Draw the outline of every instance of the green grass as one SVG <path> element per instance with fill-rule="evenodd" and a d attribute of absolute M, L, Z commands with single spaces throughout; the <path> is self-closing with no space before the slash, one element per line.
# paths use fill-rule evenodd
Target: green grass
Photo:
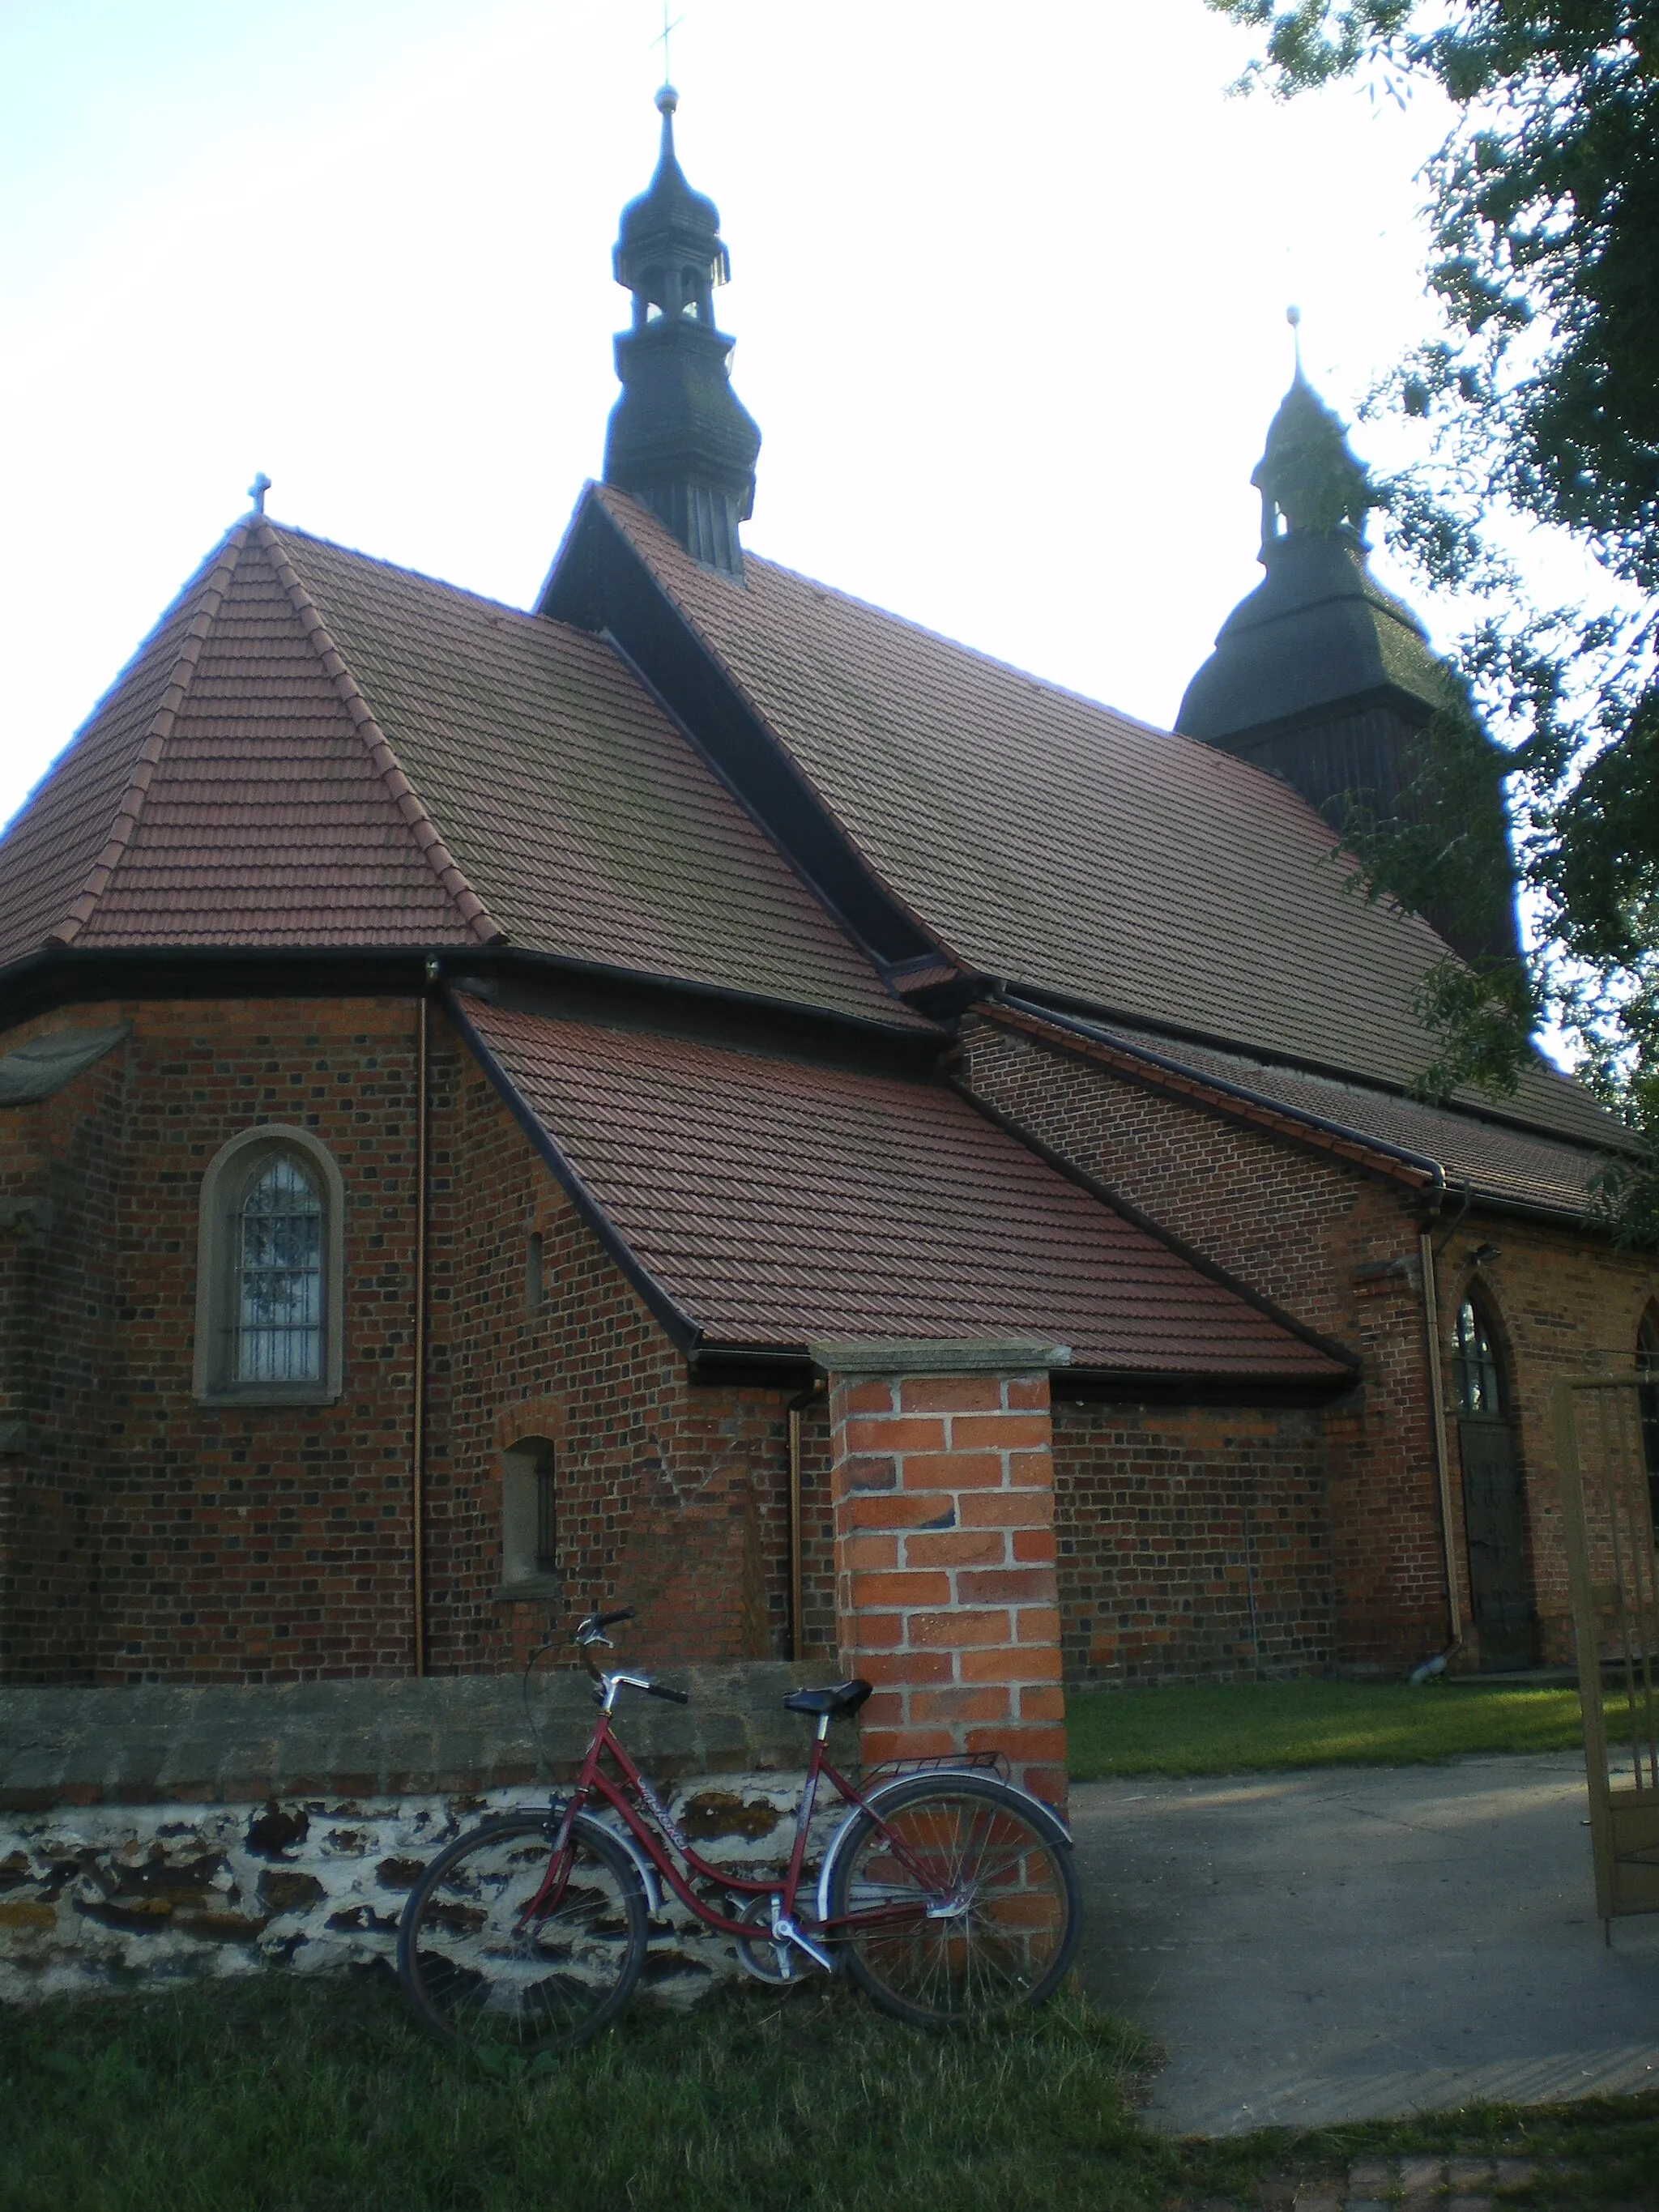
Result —
<path fill-rule="evenodd" d="M 1582 1747 L 1582 1719 L 1576 1689 L 1442 1682 L 1414 1689 L 1401 1684 L 1360 1684 L 1308 1680 L 1263 1684 L 1200 1685 L 1137 1691 L 1072 1692 L 1066 1699 L 1070 1772 L 1074 1781 L 1128 1775 L 1181 1776 L 1347 1765 L 1401 1765 L 1479 1753 L 1551 1751 Z"/>
<path fill-rule="evenodd" d="M 1584 2206 L 1659 2202 L 1659 2100 L 1623 2100 L 1532 2112 L 1489 2109 L 1297 2137 L 1279 2131 L 1218 2143 L 1176 2142 L 1141 2129 L 1133 2113 L 1136 2074 L 1152 2055 L 1134 2033 L 1068 1999 L 1017 2029 L 959 2039 L 927 2039 L 884 2019 L 842 1984 L 815 1982 L 787 1995 L 741 1987 L 684 2017 L 638 2003 L 590 2050 L 498 2077 L 428 2044 L 382 1982 L 303 1980 L 276 1969 L 251 1981 L 0 2014 L 0 2203 L 9 2212 L 1168 2212 L 1172 2206 L 1286 2206 L 1297 2185 L 1340 2174 L 1354 2156 L 1413 2150 L 1523 2155 L 1541 2162 L 1530 2203 Z"/>

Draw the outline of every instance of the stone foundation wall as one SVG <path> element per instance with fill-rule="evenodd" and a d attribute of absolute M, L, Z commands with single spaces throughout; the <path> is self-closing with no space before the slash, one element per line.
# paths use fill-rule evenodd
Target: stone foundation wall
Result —
<path fill-rule="evenodd" d="M 186 1978 L 217 1978 L 274 1968 L 307 1972 L 394 1972 L 398 1920 L 406 1896 L 436 1850 L 486 1812 L 547 1804 L 547 1790 L 522 1788 L 494 1794 L 276 1800 L 254 1808 L 187 1803 L 70 1808 L 49 1814 L 0 1815 L 0 2004 Z M 769 1772 L 685 1779 L 667 1796 L 671 1810 L 708 1862 L 744 1874 L 787 1858 L 802 1775 Z M 738 1972 L 732 1943 L 704 1927 L 670 1895 L 653 1925 L 642 1989 L 669 2002 L 692 2002 L 716 1979 Z M 814 1852 L 819 1851 L 841 1815 L 831 1792 L 815 1820 Z"/>
<path fill-rule="evenodd" d="M 567 1674 L 538 1684 L 532 1700 L 538 1747 L 514 1679 L 474 1677 L 246 1687 L 18 1690 L 0 1693 L 0 2002 L 270 1968 L 391 1973 L 403 1901 L 432 1855 L 484 1812 L 545 1803 L 550 1782 L 574 1773 L 594 1717 L 585 1679 Z M 810 1670 L 764 1663 L 684 1670 L 692 1704 L 682 1709 L 623 1693 L 623 1736 L 704 1856 L 737 1872 L 787 1858 L 810 1739 L 809 1725 L 782 1710 L 781 1698 Z M 653 1929 L 645 1986 L 684 2002 L 736 1966 L 732 1944 L 704 1929 L 671 1899 Z M 826 1833 L 840 1816 L 832 1795 L 817 1825 Z M 854 1731 L 832 1748 L 855 1767 Z"/>

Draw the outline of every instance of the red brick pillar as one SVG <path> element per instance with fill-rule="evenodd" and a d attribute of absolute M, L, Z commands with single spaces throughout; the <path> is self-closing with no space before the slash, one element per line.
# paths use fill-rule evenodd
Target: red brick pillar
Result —
<path fill-rule="evenodd" d="M 1031 1340 L 847 1342 L 814 1346 L 813 1357 L 828 1376 L 841 1663 L 877 1686 L 860 1717 L 864 1762 L 997 1747 L 1006 1753 L 1018 1782 L 1063 1808 L 1066 1792 L 1048 1372 L 1065 1352 Z"/>

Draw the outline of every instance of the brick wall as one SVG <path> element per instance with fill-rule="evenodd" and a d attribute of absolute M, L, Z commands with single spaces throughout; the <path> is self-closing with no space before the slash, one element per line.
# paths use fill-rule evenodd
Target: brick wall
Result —
<path fill-rule="evenodd" d="M 1393 1668 L 1421 1657 L 1445 1640 L 1447 1602 L 1418 1239 L 1419 1206 L 1410 1193 L 1343 1161 L 1164 1092 L 988 1022 L 968 1026 L 962 1073 L 988 1102 L 1297 1319 L 1359 1354 L 1362 1387 L 1327 1410 L 1323 1423 L 1334 1659 L 1340 1667 Z M 1651 1258 L 1618 1254 L 1575 1227 L 1475 1209 L 1456 1224 L 1434 1223 L 1444 1389 L 1451 1408 L 1451 1328 L 1475 1248 L 1488 1242 L 1502 1249 L 1481 1278 L 1508 1354 L 1526 1497 L 1528 1563 L 1540 1614 L 1540 1656 L 1554 1662 L 1570 1656 L 1565 1556 L 1560 1540 L 1548 1393 L 1557 1376 L 1631 1358 L 1638 1317 L 1659 1286 Z M 1463 1620 L 1470 1604 L 1455 1418 L 1449 1425 L 1453 1551 Z M 1064 1448 L 1059 1458 L 1062 1499 L 1071 1479 Z M 1225 1487 L 1225 1451 L 1213 1477 Z M 1296 1450 L 1285 1466 L 1294 1490 Z"/>
<path fill-rule="evenodd" d="M 121 1045 L 50 1098 L 0 1113 L 0 1421 L 7 1449 L 0 1459 L 0 1680 L 26 1650 L 53 1668 L 78 1674 L 88 1666 L 100 1586 L 96 1476 L 106 1438 L 106 1383 L 117 1323 L 116 1276 L 120 1189 L 122 1109 L 129 1079 L 129 1052 Z M 89 1012 L 82 1026 L 113 1026 Z"/>
<path fill-rule="evenodd" d="M 1052 1802 L 1064 1803 L 1066 1784 L 1048 1383 L 1046 1371 L 877 1375 L 855 1370 L 830 1373 L 829 1394 L 842 1665 L 877 1686 L 861 1716 L 861 1748 L 866 1762 L 994 1748 L 1006 1753 L 1018 1779 Z"/>
<path fill-rule="evenodd" d="M 787 1403 L 781 1392 L 691 1386 L 684 1362 L 625 1276 L 586 1228 L 487 1079 L 443 1027 L 434 1024 L 431 1266 L 431 1446 L 428 1468 L 430 1653 L 434 1669 L 514 1665 L 551 1617 L 562 1623 L 591 1599 L 640 1606 L 640 1624 L 618 1632 L 618 1645 L 643 1657 L 733 1660 L 784 1651 L 787 1635 Z M 562 1583 L 537 1601 L 501 1606 L 493 1595 L 501 1583 L 501 1452 L 522 1437 L 544 1437 L 556 1444 Z M 528 1293 L 529 1238 L 541 1236 L 543 1302 L 532 1307 Z"/>
<path fill-rule="evenodd" d="M 1325 1430 L 1335 1662 L 1346 1667 L 1395 1668 L 1444 1644 L 1447 1605 L 1424 1316 L 1416 1276 L 1418 1221 L 1412 1194 L 1341 1162 L 1152 1088 L 1024 1035 L 981 1021 L 967 1029 L 962 1075 L 980 1096 L 1282 1310 L 1359 1356 L 1362 1384 L 1327 1411 Z"/>
<path fill-rule="evenodd" d="M 1246 1679 L 1327 1671 L 1332 1661 L 1334 1602 L 1324 1450 L 1318 1413 L 1302 1410 L 1060 1402 L 1054 1409 L 1056 1536 L 1066 1679 L 1070 1686 L 1127 1686 L 1208 1677 Z"/>
<path fill-rule="evenodd" d="M 258 1681 L 409 1671 L 414 1656 L 411 1555 L 415 1007 L 409 1000 L 93 1006 L 15 1029 L 0 1049 L 40 1029 L 132 1023 L 131 1039 L 46 1102 L 0 1112 L 0 1444 L 27 1423 L 27 1449 L 0 1452 L 0 1680 Z M 1413 1220 L 1403 1195 L 1340 1165 L 988 1027 L 969 1038 L 969 1070 L 988 1096 L 1215 1258 L 1363 1356 L 1364 1387 L 1325 1413 L 1322 1456 L 1308 1415 L 1206 1408 L 1062 1408 L 1055 1435 L 1067 1668 L 1078 1681 L 1237 1669 L 1247 1662 L 1249 1579 L 1255 1575 L 1261 1666 L 1407 1664 L 1443 1641 L 1444 1589 Z M 507 1668 L 592 1596 L 641 1604 L 635 1656 L 733 1660 L 787 1649 L 787 1401 L 778 1391 L 701 1388 L 469 1056 L 434 1014 L 432 1024 L 428 1622 L 431 1665 L 442 1672 Z M 227 1138 L 267 1120 L 311 1128 L 338 1160 L 346 1188 L 347 1381 L 337 1404 L 302 1408 L 198 1405 L 191 1394 L 200 1178 Z M 1482 1273 L 1510 1353 L 1544 1653 L 1561 1656 L 1568 1631 L 1547 1394 L 1554 1376 L 1628 1353 L 1656 1273 L 1564 1229 L 1469 1216 L 1440 1263 L 1445 1354 L 1461 1284 L 1479 1243 L 1504 1248 Z M 561 1573 L 522 1602 L 500 1600 L 502 1452 L 542 1435 L 558 1449 Z M 803 1651 L 830 1664 L 839 1639 L 830 1418 L 821 1399 L 803 1417 Z M 530 1234 L 542 1236 L 544 1298 L 532 1307 L 527 1278 Z M 1465 1556 L 1453 1429 L 1454 1544 Z"/>
<path fill-rule="evenodd" d="M 58 1212 L 36 1263 L 45 1312 L 82 1298 L 98 1340 L 82 1363 L 80 1419 L 45 1409 L 30 1435 L 27 1478 L 72 1514 L 84 1566 L 84 1632 L 75 1647 L 24 1628 L 7 1665 L 14 1678 L 259 1680 L 406 1669 L 410 1662 L 409 1427 L 412 1391 L 414 1007 L 406 1001 L 211 1002 L 77 1008 L 75 1026 L 131 1020 L 118 1085 L 105 1061 L 41 1106 L 0 1114 L 0 1142 L 19 1148 L 23 1115 L 50 1116 L 71 1158 L 96 1153 L 110 1186 L 97 1222 Z M 267 1121 L 306 1127 L 330 1148 L 345 1180 L 346 1376 L 339 1402 L 313 1407 L 200 1405 L 192 1395 L 198 1228 L 202 1176 L 216 1151 L 234 1133 Z M 44 1548 L 33 1540 L 20 1545 L 16 1579 L 40 1590 Z M 82 1455 L 74 1483 L 56 1464 L 67 1445 Z M 62 1015 L 31 1027 L 67 1026 Z"/>
<path fill-rule="evenodd" d="M 0 1050 L 40 1029 L 132 1022 L 130 1042 L 42 1104 L 0 1113 L 0 1312 L 6 1322 L 3 1418 L 28 1418 L 27 1449 L 0 1455 L 0 1569 L 4 1597 L 0 1680 L 260 1681 L 410 1671 L 415 1656 L 412 1556 L 416 1006 L 406 1000 L 92 1006 L 14 1030 Z M 588 1231 L 485 1078 L 436 1015 L 431 1020 L 428 1414 L 427 1513 L 428 1662 L 437 1672 L 510 1667 L 591 1596 L 641 1605 L 631 1648 L 641 1656 L 738 1660 L 787 1648 L 787 1411 L 780 1392 L 700 1389 L 625 1277 Z M 199 1194 L 204 1170 L 227 1139 L 265 1121 L 307 1127 L 335 1156 L 345 1186 L 345 1382 L 339 1402 L 319 1407 L 199 1405 L 191 1395 Z M 502 1451 L 533 1435 L 556 1443 L 562 1571 L 529 1602 L 501 1603 Z M 807 1419 L 808 1589 L 819 1650 L 834 1647 L 822 1410 Z M 526 1266 L 531 1231 L 544 1237 L 543 1301 L 531 1308 Z"/>

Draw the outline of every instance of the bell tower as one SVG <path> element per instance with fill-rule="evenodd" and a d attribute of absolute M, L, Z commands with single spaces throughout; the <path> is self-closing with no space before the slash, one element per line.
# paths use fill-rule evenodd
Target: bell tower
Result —
<path fill-rule="evenodd" d="M 1304 379 L 1298 350 L 1294 379 L 1274 416 L 1251 481 L 1261 496 L 1261 583 L 1234 609 L 1217 635 L 1214 651 L 1189 682 L 1176 720 L 1176 731 L 1247 759 L 1291 784 L 1340 832 L 1355 801 L 1382 817 L 1411 817 L 1414 749 L 1432 738 L 1437 716 L 1466 709 L 1458 677 L 1436 653 L 1419 618 L 1375 580 L 1368 562 L 1364 520 L 1375 501 L 1342 422 Z M 1465 957 L 1512 956 L 1518 946 L 1512 890 L 1475 917 L 1449 907 L 1425 917 Z M 1502 846 L 1502 754 L 1492 746 L 1490 791 L 1479 796 L 1476 811 L 1497 810 L 1487 826 Z"/>
<path fill-rule="evenodd" d="M 678 161 L 672 133 L 678 94 L 667 84 L 656 95 L 662 119 L 660 155 L 650 186 L 624 209 L 612 260 L 617 280 L 633 294 L 632 327 L 615 340 L 616 366 L 623 390 L 609 419 L 603 478 L 647 505 L 699 563 L 741 582 L 744 563 L 738 529 L 752 511 L 760 431 L 732 391 L 729 372 L 733 342 L 716 327 L 713 294 L 730 276 L 730 263 L 714 203 L 691 189 Z"/>

